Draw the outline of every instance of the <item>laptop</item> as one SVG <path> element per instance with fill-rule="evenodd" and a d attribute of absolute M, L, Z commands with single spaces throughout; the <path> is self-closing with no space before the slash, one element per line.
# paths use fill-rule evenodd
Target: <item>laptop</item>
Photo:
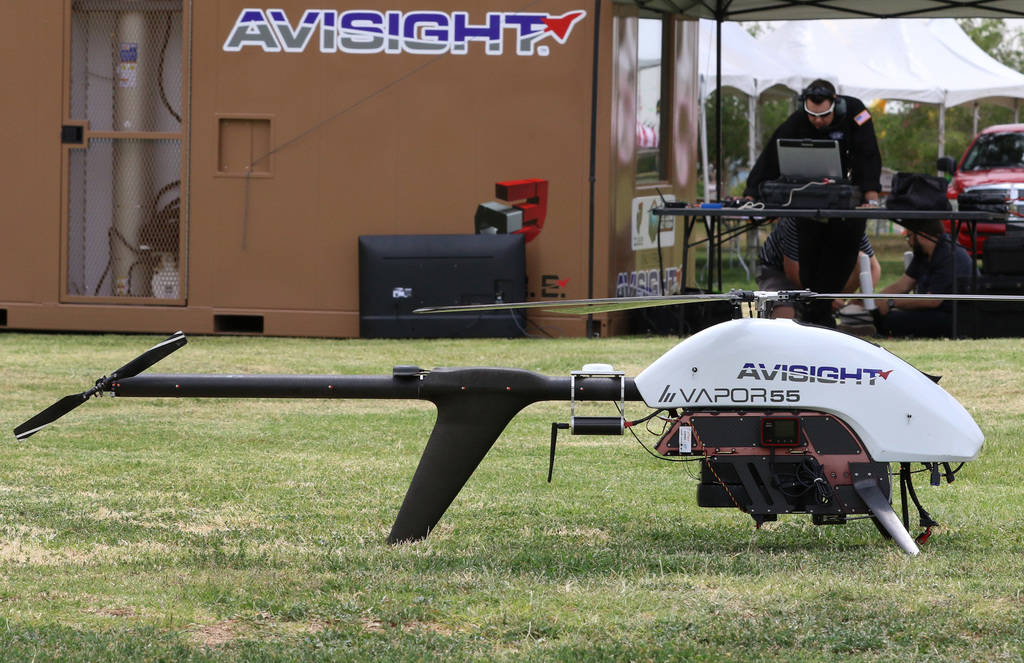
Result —
<path fill-rule="evenodd" d="M 777 139 L 777 147 L 780 176 L 785 178 L 812 179 L 830 178 L 838 181 L 844 179 L 839 149 L 838 141 L 829 139 L 783 139 Z"/>
<path fill-rule="evenodd" d="M 663 193 L 656 186 L 655 190 L 661 199 L 662 205 L 665 208 L 684 208 L 688 206 L 688 202 L 684 201 L 667 200 Z"/>

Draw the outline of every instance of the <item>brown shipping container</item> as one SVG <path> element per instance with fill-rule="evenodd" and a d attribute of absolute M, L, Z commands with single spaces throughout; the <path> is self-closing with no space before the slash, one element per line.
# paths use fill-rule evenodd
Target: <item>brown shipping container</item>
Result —
<path fill-rule="evenodd" d="M 543 230 L 525 245 L 528 299 L 603 297 L 677 287 L 682 234 L 668 224 L 655 231 L 648 210 L 659 194 L 695 199 L 697 23 L 606 1 L 546 0 L 531 3 L 430 1 L 312 3 L 282 0 L 261 8 L 246 0 L 68 0 L 57 2 L 8 0 L 0 4 L 0 70 L 7 92 L 0 101 L 0 136 L 8 152 L 0 171 L 4 208 L 0 246 L 0 329 L 223 333 L 349 337 L 359 336 L 358 236 L 389 234 L 472 234 L 477 205 L 496 200 L 496 182 L 538 178 L 548 184 Z M 530 320 L 557 334 L 584 335 L 586 318 L 531 312 Z M 659 63 L 643 58 L 640 40 L 652 24 L 660 35 Z M 594 333 L 625 332 L 624 317 L 598 316 Z"/>

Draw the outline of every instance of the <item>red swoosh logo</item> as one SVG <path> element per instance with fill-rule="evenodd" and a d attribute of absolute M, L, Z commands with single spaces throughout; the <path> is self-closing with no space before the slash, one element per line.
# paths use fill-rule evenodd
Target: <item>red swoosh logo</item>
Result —
<path fill-rule="evenodd" d="M 557 40 L 563 44 L 570 29 L 575 22 L 586 13 L 579 10 L 575 12 L 570 12 L 558 17 L 548 17 L 540 19 L 546 26 L 545 32 L 553 32 Z"/>

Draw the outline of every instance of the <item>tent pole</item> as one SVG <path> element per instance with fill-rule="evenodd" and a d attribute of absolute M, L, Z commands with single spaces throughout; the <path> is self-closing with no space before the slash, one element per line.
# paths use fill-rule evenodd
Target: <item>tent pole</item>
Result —
<path fill-rule="evenodd" d="M 706 98 L 700 100 L 699 105 L 700 137 L 700 144 L 702 155 L 702 176 L 704 188 L 704 202 L 709 202 L 710 183 L 707 129 L 706 104 Z"/>
<path fill-rule="evenodd" d="M 748 96 L 748 169 L 752 169 L 758 154 L 757 146 L 758 126 L 758 103 L 760 91 L 755 85 L 755 94 Z M 745 234 L 747 239 L 746 256 L 754 256 L 759 244 L 759 236 L 758 232 L 747 232 Z"/>
<path fill-rule="evenodd" d="M 757 132 L 757 95 L 748 95 L 748 168 L 752 168 L 757 158 L 756 140 Z"/>
<path fill-rule="evenodd" d="M 942 157 L 945 153 L 946 114 L 946 107 L 945 102 L 939 103 L 938 114 L 938 157 Z"/>
<path fill-rule="evenodd" d="M 589 191 L 588 274 L 588 298 L 594 298 L 594 253 L 596 154 L 599 69 L 599 43 L 601 12 L 601 0 L 595 0 L 593 56 L 592 69 L 592 93 L 590 119 Z M 587 314 L 586 333 L 588 338 L 593 338 L 595 334 L 593 314 Z"/>
<path fill-rule="evenodd" d="M 722 70 L 721 66 L 722 52 L 722 18 L 720 14 L 716 20 L 716 97 L 715 101 L 716 117 L 716 200 L 722 200 L 723 173 L 723 143 L 722 128 L 723 124 L 722 111 Z"/>

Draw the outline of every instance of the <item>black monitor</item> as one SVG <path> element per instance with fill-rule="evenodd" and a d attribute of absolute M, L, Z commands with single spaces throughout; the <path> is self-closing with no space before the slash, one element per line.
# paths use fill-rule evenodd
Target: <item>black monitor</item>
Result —
<path fill-rule="evenodd" d="M 523 311 L 498 311 L 413 315 L 412 310 L 425 306 L 480 304 L 524 301 L 526 292 L 525 248 L 523 235 L 465 235 L 372 235 L 359 238 L 360 336 L 366 338 L 508 337 L 525 336 L 525 317 Z"/>

